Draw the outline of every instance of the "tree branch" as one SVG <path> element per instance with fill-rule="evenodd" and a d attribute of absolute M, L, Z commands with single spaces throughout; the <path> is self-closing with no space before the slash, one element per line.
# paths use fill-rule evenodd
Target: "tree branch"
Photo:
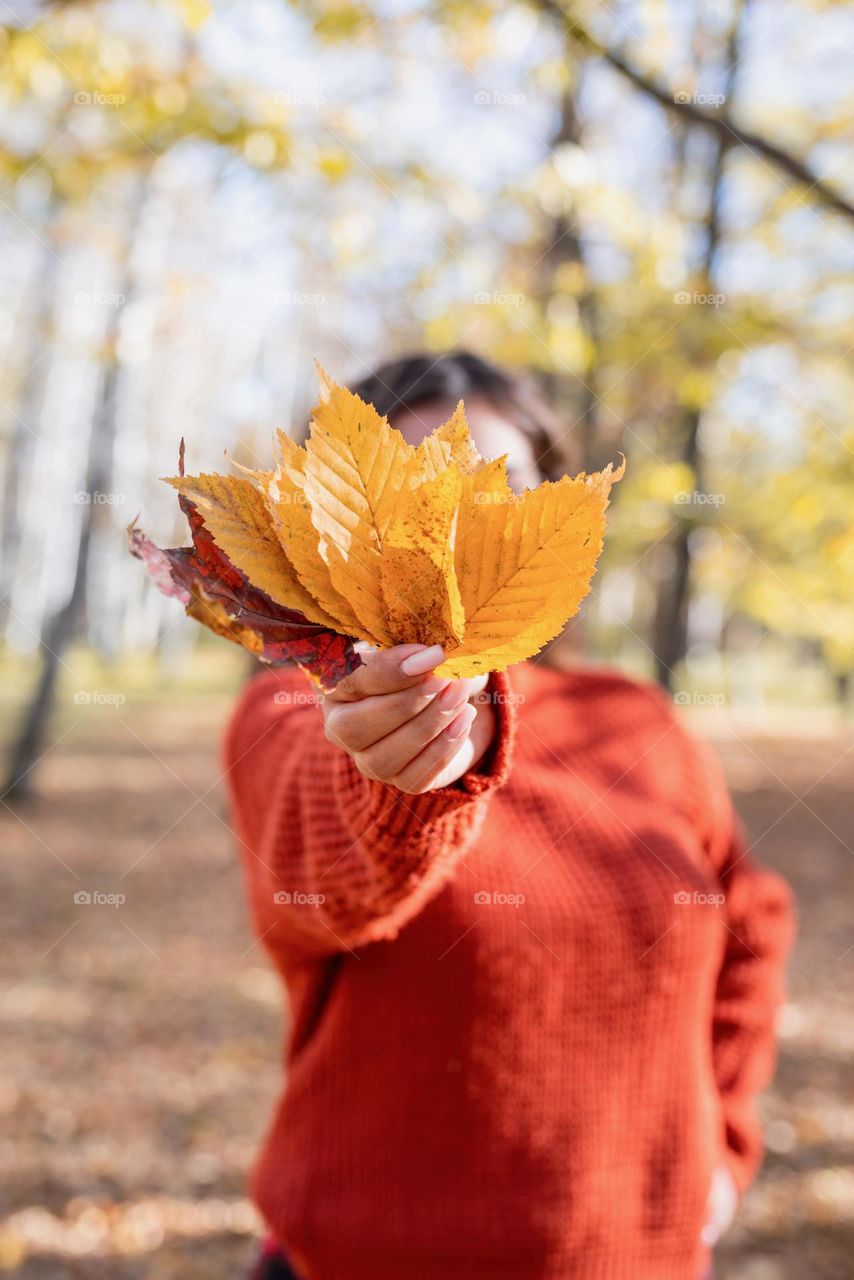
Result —
<path fill-rule="evenodd" d="M 689 99 L 685 100 L 630 63 L 622 52 L 603 45 L 594 37 L 555 0 L 535 0 L 537 7 L 551 15 L 563 25 L 569 37 L 588 54 L 601 58 L 619 72 L 639 90 L 657 102 L 669 112 L 688 123 L 703 126 L 718 136 L 724 149 L 740 146 L 762 158 L 807 187 L 822 203 L 854 221 L 854 205 L 840 192 L 828 184 L 805 162 L 763 136 L 736 124 L 724 113 L 710 111 Z"/>

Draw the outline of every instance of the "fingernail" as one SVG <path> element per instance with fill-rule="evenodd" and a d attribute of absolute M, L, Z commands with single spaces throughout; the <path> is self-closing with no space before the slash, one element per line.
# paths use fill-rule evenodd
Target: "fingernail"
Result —
<path fill-rule="evenodd" d="M 443 693 L 447 689 L 451 683 L 446 677 L 441 677 L 434 675 L 428 675 L 423 678 L 418 687 L 418 691 L 423 694 L 433 696 Z"/>
<path fill-rule="evenodd" d="M 437 700 L 438 704 L 445 713 L 449 712 L 454 709 L 462 706 L 467 700 L 467 690 L 464 684 L 454 681 L 446 687 Z"/>
<path fill-rule="evenodd" d="M 477 712 L 474 707 L 467 705 L 462 710 L 451 726 L 447 729 L 446 734 L 447 738 L 453 741 L 461 738 L 467 734 L 476 718 Z"/>
<path fill-rule="evenodd" d="M 401 662 L 400 667 L 401 672 L 407 676 L 413 676 L 425 674 L 433 669 L 443 661 L 445 656 L 443 648 L 438 645 L 434 645 L 410 655 Z"/>

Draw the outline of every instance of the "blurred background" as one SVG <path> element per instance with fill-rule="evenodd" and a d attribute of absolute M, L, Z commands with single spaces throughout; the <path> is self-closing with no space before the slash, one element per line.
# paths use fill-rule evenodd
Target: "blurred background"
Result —
<path fill-rule="evenodd" d="M 2 952 L 0 1270 L 32 1280 L 241 1277 L 261 1231 L 244 1180 L 276 1092 L 282 1027 L 277 985 L 249 931 L 224 805 L 217 737 L 247 669 L 245 654 L 207 635 L 151 589 L 125 549 L 124 528 L 136 514 L 160 545 L 184 541 L 173 495 L 157 478 L 174 472 L 182 434 L 191 472 L 270 463 L 272 430 L 302 423 L 315 394 L 314 356 L 341 382 L 403 349 L 464 347 L 536 371 L 558 403 L 588 469 L 627 454 L 605 555 L 583 618 L 591 657 L 663 683 L 693 727 L 719 749 L 757 856 L 793 882 L 802 914 L 775 1084 L 763 1103 L 769 1156 L 717 1258 L 724 1280 L 838 1279 L 854 1254 L 854 867 L 850 794 L 854 780 L 854 443 L 850 333 L 854 211 L 847 126 L 854 10 L 831 0 L 376 0 L 112 0 L 42 4 L 0 0 L 0 429 L 3 898 L 9 909 Z"/>

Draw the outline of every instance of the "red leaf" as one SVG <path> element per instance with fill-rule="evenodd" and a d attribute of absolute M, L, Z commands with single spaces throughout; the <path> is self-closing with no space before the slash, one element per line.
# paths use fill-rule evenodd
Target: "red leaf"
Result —
<path fill-rule="evenodd" d="M 193 547 L 160 549 L 133 524 L 128 530 L 130 552 L 142 561 L 159 591 L 182 601 L 189 615 L 271 663 L 295 661 L 326 689 L 333 689 L 338 682 L 362 664 L 351 639 L 307 620 L 302 613 L 276 603 L 264 592 L 254 587 L 218 548 L 195 504 L 180 494 L 180 505 L 189 522 Z M 183 475 L 183 440 L 178 463 Z"/>

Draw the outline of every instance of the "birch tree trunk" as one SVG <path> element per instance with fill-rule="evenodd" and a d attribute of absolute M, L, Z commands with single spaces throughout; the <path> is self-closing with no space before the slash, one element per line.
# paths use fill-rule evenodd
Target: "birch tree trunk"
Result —
<path fill-rule="evenodd" d="M 109 493 L 112 473 L 119 374 L 117 350 L 123 315 L 132 294 L 133 283 L 129 276 L 132 255 L 147 186 L 144 174 L 137 180 L 129 213 L 120 277 L 129 281 L 120 294 L 121 302 L 110 310 L 109 330 L 105 337 L 106 358 L 98 401 L 91 425 L 87 459 L 85 487 L 89 500 L 83 507 L 79 530 L 72 587 L 66 600 L 47 622 L 41 640 L 41 668 L 31 699 L 25 710 L 18 733 L 12 744 L 2 799 L 18 801 L 32 793 L 34 770 L 44 751 L 63 654 L 84 627 L 91 547 L 98 523 L 110 517 L 110 506 L 97 497 Z"/>

